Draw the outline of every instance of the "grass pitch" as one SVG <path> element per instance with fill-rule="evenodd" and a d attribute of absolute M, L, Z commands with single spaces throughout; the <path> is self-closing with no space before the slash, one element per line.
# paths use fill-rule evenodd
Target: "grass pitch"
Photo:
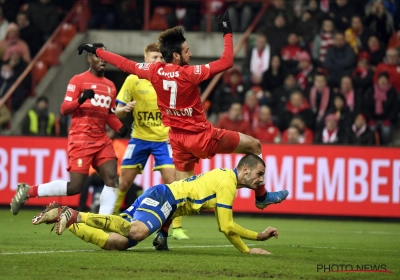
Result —
<path fill-rule="evenodd" d="M 241 225 L 252 230 L 261 231 L 268 226 L 278 227 L 280 239 L 272 239 L 264 242 L 246 241 L 249 247 L 259 247 L 270 251 L 274 255 L 250 255 L 242 254 L 229 243 L 222 233 L 218 232 L 215 217 L 211 215 L 184 217 L 183 225 L 191 239 L 183 241 L 169 240 L 170 252 L 155 252 L 151 246 L 153 235 L 132 250 L 124 252 L 110 252 L 104 251 L 91 244 L 87 244 L 67 231 L 61 236 L 50 233 L 51 225 L 31 225 L 31 219 L 38 211 L 22 209 L 18 216 L 13 216 L 7 209 L 0 209 L 0 279 L 121 279 L 226 279 L 230 278 L 251 279 L 275 278 L 280 279 L 400 279 L 400 223 L 310 220 L 278 218 L 258 217 L 235 217 L 235 221 Z M 379 272 L 323 272 L 321 265 L 325 266 L 325 270 L 352 269 L 370 270 L 375 269 L 392 271 L 391 273 Z"/>

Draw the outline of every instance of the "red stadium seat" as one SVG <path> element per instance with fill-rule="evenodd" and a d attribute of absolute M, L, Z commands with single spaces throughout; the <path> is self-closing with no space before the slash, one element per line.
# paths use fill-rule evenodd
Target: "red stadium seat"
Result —
<path fill-rule="evenodd" d="M 62 52 L 62 48 L 60 44 L 55 42 L 51 42 L 43 54 L 40 59 L 46 64 L 50 66 L 51 66 L 55 65 L 59 63 L 59 56 L 60 56 Z"/>
<path fill-rule="evenodd" d="M 76 34 L 77 33 L 77 29 L 75 25 L 67 23 L 64 23 L 62 26 L 60 31 L 57 37 L 57 41 L 60 43 L 63 48 L 66 47 Z"/>
<path fill-rule="evenodd" d="M 166 15 L 172 12 L 172 9 L 168 7 L 156 7 L 153 13 L 152 17 L 150 21 L 149 28 L 152 30 L 163 30 L 168 29 L 168 25 L 166 17 Z"/>
<path fill-rule="evenodd" d="M 35 87 L 46 74 L 48 69 L 48 67 L 43 61 L 39 60 L 33 67 L 32 71 L 31 71 L 33 87 Z"/>

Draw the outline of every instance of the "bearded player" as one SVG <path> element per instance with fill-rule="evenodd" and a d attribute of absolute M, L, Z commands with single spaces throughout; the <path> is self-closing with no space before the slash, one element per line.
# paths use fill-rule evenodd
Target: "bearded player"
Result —
<path fill-rule="evenodd" d="M 114 151 L 112 140 L 106 136 L 106 124 L 123 136 L 128 131 L 113 113 L 115 108 L 116 90 L 114 83 L 104 77 L 105 68 L 106 64 L 104 60 L 90 53 L 87 58 L 90 66 L 89 70 L 73 77 L 69 82 L 64 100 L 61 106 L 61 114 L 66 115 L 72 114 L 72 121 L 68 139 L 68 159 L 69 165 L 67 169 L 70 173 L 70 181 L 56 180 L 48 183 L 31 186 L 23 183 L 18 184 L 16 193 L 11 202 L 11 210 L 14 215 L 18 214 L 21 207 L 28 198 L 56 196 L 71 196 L 80 193 L 86 182 L 91 164 L 95 168 L 105 182 L 100 198 L 100 208 L 99 213 L 112 214 L 117 196 L 118 179 L 117 174 L 117 158 Z M 103 43 L 93 44 L 97 48 L 105 50 Z"/>
<path fill-rule="evenodd" d="M 217 18 L 219 28 L 224 33 L 224 50 L 219 60 L 203 65 L 189 66 L 191 52 L 184 36 L 182 27 L 174 27 L 159 34 L 158 41 L 160 50 L 166 63 L 137 63 L 120 56 L 95 47 L 91 44 L 81 44 L 78 49 L 80 55 L 84 50 L 97 56 L 126 72 L 134 74 L 151 82 L 157 94 L 157 101 L 161 112 L 164 125 L 170 127 L 169 137 L 173 152 L 173 156 L 178 180 L 193 175 L 195 164 L 202 158 L 211 158 L 217 153 L 237 153 L 246 154 L 251 153 L 261 156 L 261 145 L 258 140 L 250 136 L 227 130 L 215 128 L 207 121 L 200 98 L 198 84 L 232 67 L 233 63 L 233 37 L 228 14 L 227 12 Z M 288 191 L 266 192 L 264 185 L 260 185 L 256 192 L 256 206 L 262 210 L 269 205 L 282 202 L 288 196 Z"/>

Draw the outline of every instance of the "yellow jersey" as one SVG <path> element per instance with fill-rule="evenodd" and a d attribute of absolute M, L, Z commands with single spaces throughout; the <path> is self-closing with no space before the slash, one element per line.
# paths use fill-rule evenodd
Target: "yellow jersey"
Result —
<path fill-rule="evenodd" d="M 157 98 L 156 93 L 152 85 L 148 80 L 140 79 L 135 75 L 129 75 L 126 79 L 117 96 L 117 102 L 124 105 L 135 100 L 136 104 L 132 112 L 134 117 L 133 129 L 131 137 L 154 142 L 162 142 L 167 141 L 169 128 L 163 125 L 161 117 L 161 113 L 157 105 Z"/>
<path fill-rule="evenodd" d="M 236 248 L 242 252 L 247 253 L 249 250 L 241 238 L 253 240 L 257 240 L 258 233 L 254 231 L 248 230 L 233 222 L 232 205 L 236 195 L 237 185 L 237 170 L 219 168 L 175 182 L 167 185 L 170 189 L 175 199 L 177 209 L 172 218 L 185 215 L 198 214 L 203 210 L 208 209 L 214 209 L 220 231 L 223 232 L 228 239 Z"/>

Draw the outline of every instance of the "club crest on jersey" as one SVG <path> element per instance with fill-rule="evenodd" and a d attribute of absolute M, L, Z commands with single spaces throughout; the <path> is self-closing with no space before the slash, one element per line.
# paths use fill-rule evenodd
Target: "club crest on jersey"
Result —
<path fill-rule="evenodd" d="M 139 69 L 148 70 L 149 70 L 150 66 L 150 63 L 140 63 L 138 66 Z"/>
<path fill-rule="evenodd" d="M 201 74 L 201 66 L 200 65 L 196 65 L 194 69 L 194 74 Z"/>
<path fill-rule="evenodd" d="M 79 158 L 77 161 L 77 163 L 78 167 L 82 167 L 83 163 L 82 159 Z"/>
<path fill-rule="evenodd" d="M 92 85 L 91 87 L 92 89 L 96 89 L 98 87 L 96 85 Z"/>
<path fill-rule="evenodd" d="M 67 91 L 74 92 L 76 87 L 77 86 L 70 84 L 68 84 L 67 89 Z"/>

